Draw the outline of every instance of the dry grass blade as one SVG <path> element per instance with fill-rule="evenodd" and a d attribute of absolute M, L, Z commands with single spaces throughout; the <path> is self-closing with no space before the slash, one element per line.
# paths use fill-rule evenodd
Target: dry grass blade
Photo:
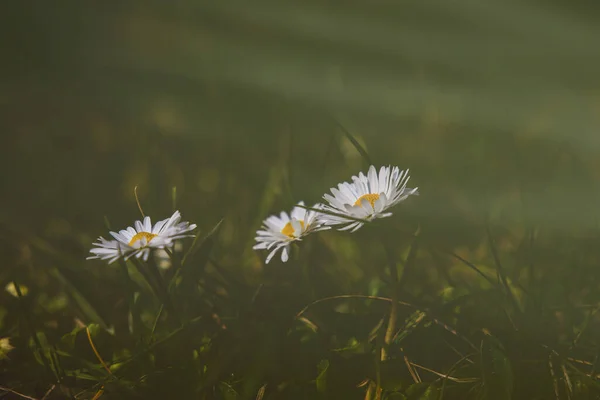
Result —
<path fill-rule="evenodd" d="M 567 389 L 567 397 L 570 399 L 573 392 L 573 389 L 572 384 L 567 371 L 564 364 L 562 364 L 561 367 L 565 381 L 565 385 Z"/>
<path fill-rule="evenodd" d="M 299 317 L 298 320 L 302 322 L 309 328 L 314 332 L 317 332 L 318 328 L 319 329 L 317 325 L 313 322 L 307 318 L 303 316 Z"/>
<path fill-rule="evenodd" d="M 567 357 L 567 360 L 580 364 L 588 366 L 592 366 L 595 365 L 591 362 L 584 360 L 576 359 L 571 357 Z"/>
<path fill-rule="evenodd" d="M 469 383 L 476 382 L 480 380 L 480 378 L 458 378 L 448 375 L 450 374 L 445 374 L 411 362 L 410 364 L 413 366 L 423 370 L 434 374 L 442 378 L 450 380 L 457 383 Z"/>
<path fill-rule="evenodd" d="M 554 368 L 552 361 L 552 354 L 549 354 L 548 363 L 550 371 L 551 379 L 552 377 L 554 391 L 556 399 L 560 399 L 558 383 L 557 379 L 555 375 Z"/>
<path fill-rule="evenodd" d="M 447 373 L 443 378 L 443 382 L 440 391 L 440 396 L 438 400 L 443 400 L 444 392 L 446 385 L 446 384 L 449 379 L 450 374 L 454 372 L 454 371 L 463 361 L 467 361 L 473 364 L 473 362 L 468 358 L 475 355 L 473 352 L 472 354 L 468 354 L 463 356 L 456 362 L 451 366 Z"/>
<path fill-rule="evenodd" d="M 137 205 L 140 212 L 142 216 L 143 219 L 145 216 L 144 212 L 141 206 L 140 200 L 139 199 L 137 189 L 138 191 L 138 187 L 137 184 L 134 188 L 134 194 Z"/>
<path fill-rule="evenodd" d="M 56 388 L 56 384 L 53 384 L 46 392 L 42 398 L 41 400 L 45 400 L 54 390 Z"/>
<path fill-rule="evenodd" d="M 105 362 L 104 361 L 96 348 L 91 337 L 91 333 L 88 326 L 85 327 L 88 340 L 93 351 L 99 361 L 109 375 L 112 375 L 112 373 Z"/>
<path fill-rule="evenodd" d="M 177 187 L 173 185 L 171 194 L 172 200 L 172 208 L 173 212 L 177 210 Z"/>
<path fill-rule="evenodd" d="M 392 339 L 392 342 L 395 342 L 398 338 L 401 333 L 406 332 L 410 333 L 412 331 L 417 328 L 420 323 L 425 319 L 426 315 L 426 313 L 422 312 L 420 312 L 417 318 L 413 320 L 409 321 L 400 329 L 395 334 Z"/>
<path fill-rule="evenodd" d="M 346 299 L 364 299 L 384 301 L 392 303 L 392 299 L 383 297 L 366 295 L 340 295 L 336 296 L 332 296 L 316 300 L 304 307 L 301 311 L 296 314 L 296 318 L 301 317 L 308 309 L 317 304 L 324 302 L 333 300 Z M 417 307 L 409 303 L 399 301 L 398 304 L 406 306 L 413 308 L 417 308 Z"/>
<path fill-rule="evenodd" d="M 412 366 L 410 361 L 409 361 L 407 356 L 404 354 L 403 353 L 403 358 L 409 372 L 412 378 L 415 383 L 420 383 L 421 381 L 420 377 L 417 372 Z"/>
<path fill-rule="evenodd" d="M 336 296 L 333 296 L 316 300 L 306 306 L 296 314 L 296 318 L 300 318 L 307 310 L 317 304 L 333 300 L 346 299 L 364 299 L 392 302 L 391 298 L 377 296 L 363 295 L 340 295 Z M 449 332 L 458 337 L 475 350 L 478 351 L 480 350 L 467 338 L 459 333 L 448 325 L 436 318 L 428 316 L 429 319 Z M 405 306 L 420 311 L 420 308 L 412 304 L 398 300 L 397 304 Z"/>
<path fill-rule="evenodd" d="M 475 350 L 479 351 L 478 347 L 473 344 L 470 340 L 463 335 L 459 334 L 456 330 L 451 327 L 443 322 L 435 318 L 430 317 L 432 321 L 443 328 L 447 331 L 463 340 L 466 343 Z"/>
<path fill-rule="evenodd" d="M 262 400 L 265 394 L 267 386 L 267 384 L 264 384 L 258 391 L 257 393 L 256 400 Z"/>
<path fill-rule="evenodd" d="M 95 394 L 92 398 L 91 400 L 96 400 L 102 396 L 104 392 L 104 387 L 101 387 Z"/>
<path fill-rule="evenodd" d="M 0 390 L 4 391 L 6 393 L 11 393 L 22 398 L 23 398 L 31 400 L 39 400 L 37 399 L 18 392 L 10 388 L 5 388 L 7 387 L 0 386 Z"/>

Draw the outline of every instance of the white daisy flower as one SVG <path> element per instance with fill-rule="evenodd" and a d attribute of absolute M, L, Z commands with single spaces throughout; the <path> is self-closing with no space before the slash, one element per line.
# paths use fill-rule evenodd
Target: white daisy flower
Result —
<path fill-rule="evenodd" d="M 377 218 L 390 217 L 392 213 L 384 211 L 404 200 L 411 195 L 418 194 L 418 188 L 405 188 L 409 179 L 408 170 L 400 171 L 398 167 L 381 167 L 378 175 L 375 167 L 371 166 L 366 177 L 362 172 L 357 176 L 352 177 L 352 183 L 345 182 L 338 184 L 338 188 L 331 188 L 332 195 L 326 194 L 322 197 L 330 203 L 323 210 L 345 215 L 353 219 L 325 214 L 321 217 L 326 225 L 347 225 L 339 230 L 347 230 L 356 231 L 366 223 Z"/>
<path fill-rule="evenodd" d="M 187 237 L 192 237 L 195 235 L 187 233 L 196 228 L 196 225 L 188 222 L 180 222 L 181 216 L 180 211 L 176 211 L 170 218 L 158 222 L 152 226 L 150 217 L 146 216 L 143 221 L 136 221 L 133 227 L 129 227 L 119 232 L 109 232 L 115 240 L 107 240 L 101 237 L 93 245 L 98 247 L 89 250 L 93 255 L 86 259 L 97 259 L 108 260 L 110 264 L 123 256 L 126 260 L 135 255 L 137 257 L 147 261 L 151 250 L 158 249 L 172 248 L 175 240 Z"/>
<path fill-rule="evenodd" d="M 256 250 L 261 249 L 271 250 L 267 257 L 265 262 L 268 264 L 274 255 L 282 248 L 281 260 L 287 263 L 289 256 L 290 244 L 295 241 L 299 241 L 304 237 L 310 233 L 331 228 L 323 225 L 320 219 L 322 214 L 315 211 L 296 206 L 294 207 L 289 216 L 286 212 L 281 212 L 279 217 L 274 215 L 269 217 L 263 221 L 262 229 L 257 231 L 257 235 L 255 239 L 258 243 L 252 248 Z M 324 206 L 320 204 L 317 204 L 312 208 L 319 209 Z M 299 202 L 298 206 L 304 206 L 304 202 Z"/>

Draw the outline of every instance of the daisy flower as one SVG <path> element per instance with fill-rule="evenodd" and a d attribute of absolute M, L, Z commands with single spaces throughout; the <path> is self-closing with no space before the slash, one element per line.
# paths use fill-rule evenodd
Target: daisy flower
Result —
<path fill-rule="evenodd" d="M 157 222 L 153 227 L 150 217 L 146 216 L 143 221 L 136 221 L 133 227 L 129 227 L 119 232 L 109 232 L 115 240 L 109 240 L 99 237 L 97 242 L 93 244 L 96 247 L 89 250 L 93 255 L 86 259 L 96 259 L 109 260 L 109 264 L 123 256 L 126 260 L 133 256 L 147 261 L 151 250 L 158 249 L 172 248 L 175 240 L 187 237 L 192 237 L 195 235 L 187 234 L 197 226 L 188 222 L 180 222 L 181 216 L 180 211 L 176 211 L 170 218 Z"/>
<path fill-rule="evenodd" d="M 364 223 L 379 218 L 389 217 L 393 213 L 385 211 L 413 194 L 418 194 L 417 188 L 411 189 L 406 187 L 409 177 L 408 170 L 400 171 L 398 167 L 381 167 L 378 175 L 375 166 L 371 166 L 366 176 L 362 172 L 357 176 L 352 176 L 352 183 L 344 182 L 338 185 L 337 189 L 331 188 L 332 195 L 326 193 L 323 197 L 330 204 L 323 207 L 325 211 L 348 216 L 353 219 L 348 219 L 343 217 L 324 214 L 322 217 L 325 225 L 347 225 L 339 230 L 350 230 L 354 232 L 364 225 Z"/>
<path fill-rule="evenodd" d="M 293 208 L 289 216 L 285 211 L 278 216 L 273 215 L 264 220 L 261 230 L 257 230 L 257 235 L 255 239 L 258 243 L 252 248 L 256 250 L 263 249 L 271 250 L 264 262 L 268 264 L 275 254 L 282 249 L 281 260 L 286 263 L 289 258 L 290 244 L 295 241 L 299 241 L 304 237 L 310 233 L 331 228 L 323 225 L 320 219 L 321 214 L 315 211 L 306 209 L 298 206 L 305 206 L 303 202 L 299 202 L 297 206 Z M 318 209 L 324 207 L 320 204 L 316 204 L 313 208 Z"/>

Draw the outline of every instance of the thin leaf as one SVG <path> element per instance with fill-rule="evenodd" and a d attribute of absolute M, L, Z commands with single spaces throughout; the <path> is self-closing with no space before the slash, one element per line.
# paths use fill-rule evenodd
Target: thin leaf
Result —
<path fill-rule="evenodd" d="M 498 274 L 499 277 L 506 291 L 506 295 L 516 311 L 523 311 L 518 302 L 514 294 L 511 289 L 507 279 L 506 272 L 503 267 L 500 261 L 492 235 L 489 226 L 487 226 L 486 229 L 489 244 L 492 255 L 494 259 Z"/>
<path fill-rule="evenodd" d="M 497 339 L 492 336 L 487 336 L 482 340 L 481 347 L 481 359 L 483 378 L 483 388 L 484 398 L 488 400 L 509 400 L 512 398 L 513 384 L 513 374 L 509 359 L 506 355 L 503 346 Z"/>
<path fill-rule="evenodd" d="M 236 390 L 229 384 L 225 382 L 220 382 L 218 386 L 222 396 L 223 396 L 223 400 L 238 400 L 240 397 Z"/>
<path fill-rule="evenodd" d="M 82 293 L 62 274 L 58 268 L 51 269 L 51 274 L 65 286 L 68 293 L 78 306 L 86 318 L 88 323 L 96 323 L 108 330 L 108 326 L 104 320 Z"/>
<path fill-rule="evenodd" d="M 327 373 L 330 365 L 329 360 L 325 359 L 320 361 L 317 367 L 319 372 L 319 373 L 316 379 L 316 385 L 318 393 L 326 393 L 327 387 Z"/>
<path fill-rule="evenodd" d="M 368 222 L 367 220 L 358 218 L 352 217 L 346 214 L 343 214 L 334 212 L 327 210 L 314 208 L 297 204 L 296 207 L 302 208 L 308 210 L 323 214 L 330 215 L 346 219 L 350 221 L 353 221 L 365 223 Z"/>
<path fill-rule="evenodd" d="M 357 140 L 342 124 L 337 121 L 336 122 L 338 126 L 342 131 L 361 156 L 368 165 L 369 166 L 374 165 L 372 162 L 370 157 L 368 153 L 364 148 Z"/>
<path fill-rule="evenodd" d="M 198 244 L 198 237 L 195 239 L 193 244 L 188 251 L 184 256 L 181 263 L 182 270 L 187 260 L 198 252 L 202 250 L 206 251 L 206 247 L 212 248 L 213 243 L 212 238 L 219 230 L 222 223 L 224 219 L 222 218 L 213 228 L 208 234 L 204 236 L 203 240 Z M 206 253 L 206 261 L 208 260 L 208 256 Z M 200 253 L 204 255 L 203 252 Z"/>
<path fill-rule="evenodd" d="M 437 400 L 439 395 L 439 389 L 434 385 L 424 382 L 416 383 L 412 385 L 407 389 L 405 393 L 407 400 Z"/>

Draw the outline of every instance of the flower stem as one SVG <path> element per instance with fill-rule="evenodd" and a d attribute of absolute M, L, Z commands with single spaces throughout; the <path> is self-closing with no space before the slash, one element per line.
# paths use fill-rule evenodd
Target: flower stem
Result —
<path fill-rule="evenodd" d="M 396 330 L 399 290 L 399 282 L 397 265 L 392 252 L 392 251 L 387 244 L 385 246 L 389 264 L 392 283 L 391 304 L 389 317 L 386 332 L 384 338 L 384 345 L 381 351 L 381 361 L 385 361 L 388 357 L 388 349 L 392 342 Z"/>
<path fill-rule="evenodd" d="M 144 277 L 155 293 L 157 297 L 169 312 L 168 315 L 173 317 L 178 325 L 180 324 L 180 320 L 169 295 L 167 287 L 155 263 L 151 261 L 144 264 L 137 258 L 132 258 L 137 269 Z"/>

